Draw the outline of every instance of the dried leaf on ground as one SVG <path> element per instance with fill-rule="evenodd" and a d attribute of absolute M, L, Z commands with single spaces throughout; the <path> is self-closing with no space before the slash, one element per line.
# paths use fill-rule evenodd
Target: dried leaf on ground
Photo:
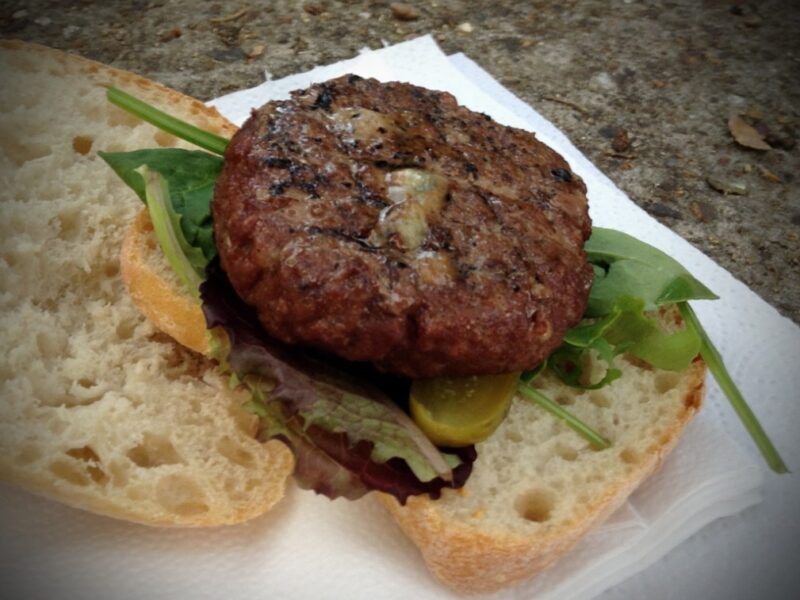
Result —
<path fill-rule="evenodd" d="M 392 3 L 390 6 L 390 10 L 395 18 L 402 21 L 412 21 L 418 19 L 420 15 L 419 11 L 414 7 L 408 4 L 400 3 Z"/>
<path fill-rule="evenodd" d="M 248 12 L 249 8 L 245 7 L 234 13 L 224 16 L 212 18 L 208 20 L 212 23 L 223 23 L 236 20 Z"/>
<path fill-rule="evenodd" d="M 707 183 L 714 189 L 726 195 L 746 195 L 748 190 L 746 185 L 742 182 L 720 176 L 711 175 L 706 178 Z"/>
<path fill-rule="evenodd" d="M 303 10 L 308 14 L 313 16 L 317 16 L 325 12 L 325 7 L 318 3 L 310 3 L 310 2 L 303 5 Z"/>
<path fill-rule="evenodd" d="M 782 183 L 781 177 L 772 171 L 765 167 L 759 165 L 759 170 L 762 177 L 768 181 L 775 183 Z"/>
<path fill-rule="evenodd" d="M 622 153 L 626 151 L 630 146 L 631 143 L 628 132 L 624 127 L 618 127 L 615 133 L 612 143 L 612 147 L 615 152 Z"/>
<path fill-rule="evenodd" d="M 691 201 L 688 208 L 697 221 L 704 223 L 709 222 L 714 220 L 716 216 L 716 210 L 713 205 L 703 201 Z"/>
<path fill-rule="evenodd" d="M 737 143 L 748 148 L 760 150 L 768 150 L 772 147 L 765 142 L 762 136 L 755 127 L 749 124 L 739 115 L 732 115 L 728 121 L 728 126 L 731 133 Z"/>

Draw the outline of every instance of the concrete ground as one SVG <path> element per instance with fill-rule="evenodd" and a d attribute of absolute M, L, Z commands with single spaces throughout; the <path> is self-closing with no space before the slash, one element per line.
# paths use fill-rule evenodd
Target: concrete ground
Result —
<path fill-rule="evenodd" d="M 1 3 L 0 36 L 39 42 L 137 72 L 204 100 L 264 81 L 264 71 L 278 77 L 355 55 L 360 50 L 431 33 L 446 52 L 464 52 L 553 122 L 640 206 L 716 260 L 788 317 L 800 324 L 800 197 L 796 180 L 800 161 L 800 9 L 791 1 L 744 2 L 713 0 L 636 1 L 630 0 L 543 1 L 523 2 L 504 0 L 413 2 L 406 3 L 321 0 L 317 2 L 198 2 L 187 0 L 136 0 L 124 2 L 21 0 Z M 736 143 L 727 123 L 732 115 L 740 115 L 767 149 L 752 149 Z"/>
<path fill-rule="evenodd" d="M 464 52 L 554 123 L 640 206 L 721 264 L 789 318 L 800 324 L 800 48 L 800 2 L 773 0 L 742 2 L 735 0 L 477 0 L 442 0 L 406 3 L 322 0 L 306 2 L 240 0 L 203 2 L 187 0 L 72 1 L 0 0 L 0 37 L 39 42 L 137 72 L 204 100 L 262 82 L 266 71 L 276 78 L 355 55 L 363 47 L 377 48 L 430 32 L 446 52 Z M 667 555 L 659 564 L 676 572 L 676 590 L 663 589 L 651 598 L 723 598 L 797 597 L 798 584 L 795 549 L 777 547 L 769 555 L 751 556 L 714 573 L 704 573 L 704 556 L 697 556 L 691 575 L 681 570 L 692 557 L 685 548 Z M 636 597 L 637 582 L 606 591 L 606 600 Z M 722 520 L 696 534 L 700 537 L 718 535 L 732 520 Z M 739 139 L 763 149 L 748 148 L 735 140 L 728 120 L 737 117 Z M 786 515 L 786 527 L 793 527 L 793 515 Z"/>

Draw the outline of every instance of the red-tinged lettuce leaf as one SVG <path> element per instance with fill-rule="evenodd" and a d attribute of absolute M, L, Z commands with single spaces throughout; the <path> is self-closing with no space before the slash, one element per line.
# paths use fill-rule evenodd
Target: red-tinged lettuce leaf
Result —
<path fill-rule="evenodd" d="M 280 343 L 265 334 L 252 310 L 239 299 L 215 262 L 208 268 L 206 281 L 200 287 L 208 328 L 221 327 L 227 333 L 230 349 L 225 361 L 231 370 L 250 387 L 264 417 L 263 438 L 281 438 L 294 450 L 297 463 L 295 475 L 300 485 L 331 497 L 356 498 L 371 490 L 387 491 L 404 503 L 408 496 L 427 493 L 436 498 L 443 487 L 460 487 L 466 481 L 475 457 L 474 447 L 445 456 L 430 442 L 407 415 L 375 384 L 345 372 L 337 360 Z"/>
<path fill-rule="evenodd" d="M 440 497 L 442 487 L 462 487 L 468 478 L 477 454 L 473 446 L 454 450 L 460 463 L 453 471 L 453 482 L 447 482 L 438 477 L 426 482 L 420 481 L 401 458 L 393 458 L 380 464 L 371 459 L 372 443 L 363 440 L 350 447 L 345 434 L 334 434 L 316 427 L 305 429 L 299 424 L 285 426 L 274 427 L 271 434 L 264 430 L 265 438 L 276 437 L 284 441 L 293 449 L 296 459 L 294 476 L 300 487 L 313 490 L 330 498 L 343 497 L 355 500 L 371 490 L 381 491 L 392 495 L 404 505 L 409 495 L 429 494 L 434 499 Z"/>

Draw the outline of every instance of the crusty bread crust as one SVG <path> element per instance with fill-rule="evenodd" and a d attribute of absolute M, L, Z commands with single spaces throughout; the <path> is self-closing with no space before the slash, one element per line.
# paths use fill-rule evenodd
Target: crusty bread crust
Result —
<path fill-rule="evenodd" d="M 179 528 L 212 527 L 242 523 L 264 514 L 283 498 L 288 475 L 292 472 L 294 463 L 291 453 L 282 442 L 271 441 L 266 444 L 263 452 L 267 468 L 260 470 L 256 493 L 252 493 L 234 501 L 228 500 L 226 507 L 214 510 L 193 512 L 192 500 L 196 500 L 196 506 L 200 507 L 205 499 L 201 496 L 186 499 L 185 509 L 179 506 L 177 512 L 172 508 L 166 510 L 156 502 L 143 498 L 135 498 L 124 501 L 107 494 L 99 494 L 82 486 L 59 485 L 54 479 L 52 472 L 38 471 L 19 467 L 6 460 L 0 461 L 0 479 L 30 492 L 75 508 L 97 514 L 150 526 Z M 223 473 L 218 469 L 209 465 L 208 469 Z"/>
<path fill-rule="evenodd" d="M 286 481 L 293 469 L 292 453 L 281 442 L 260 443 L 255 437 L 258 418 L 242 409 L 248 395 L 230 390 L 212 362 L 181 347 L 155 329 L 135 308 L 120 276 L 120 250 L 126 230 L 143 205 L 96 154 L 96 150 L 125 151 L 147 147 L 187 145 L 128 115 L 105 99 L 105 87 L 115 85 L 209 131 L 228 136 L 236 129 L 214 109 L 142 77 L 52 49 L 17 41 L 0 41 L 0 190 L 0 342 L 6 350 L 0 361 L 0 479 L 81 509 L 151 525 L 172 526 L 212 526 L 240 522 L 261 515 L 283 497 Z M 196 319 L 200 308 L 179 303 L 169 310 L 179 324 Z M 141 243 L 153 243 L 145 217 L 140 217 Z"/>
<path fill-rule="evenodd" d="M 223 137 L 231 137 L 238 128 L 222 116 L 217 110 L 194 98 L 185 95 L 163 85 L 131 72 L 125 71 L 79 56 L 30 42 L 0 39 L 0 50 L 17 52 L 25 55 L 31 62 L 48 63 L 52 66 L 51 71 L 54 76 L 64 73 L 81 73 L 92 85 L 103 87 L 116 86 L 151 102 L 156 106 L 191 118 L 194 125 Z"/>
<path fill-rule="evenodd" d="M 556 562 L 574 546 L 589 529 L 609 517 L 645 479 L 655 472 L 678 441 L 686 426 L 701 406 L 704 390 L 705 366 L 699 356 L 675 385 L 680 394 L 673 413 L 661 431 L 628 460 L 624 472 L 607 480 L 601 489 L 588 496 L 579 507 L 571 509 L 568 515 L 551 526 L 509 528 L 491 515 L 485 515 L 483 509 L 471 515 L 455 514 L 450 508 L 451 500 L 460 496 L 481 495 L 487 505 L 494 502 L 486 489 L 474 490 L 469 479 L 463 491 L 444 496 L 441 501 L 432 501 L 426 497 L 411 497 L 404 508 L 391 496 L 382 495 L 381 499 L 403 530 L 420 549 L 430 571 L 445 584 L 460 592 L 469 594 L 493 592 L 529 578 Z M 576 458 L 569 457 L 571 467 L 581 469 L 581 455 Z M 657 372 L 640 368 L 646 378 L 655 379 Z M 475 470 L 490 468 L 480 462 L 482 449 L 479 445 L 479 461 Z M 538 410 L 519 399 L 515 399 L 526 410 Z M 531 471 L 529 485 L 535 485 L 536 473 Z M 618 447 L 603 452 L 620 452 Z M 586 448 L 583 452 L 597 454 L 593 450 Z M 503 430 L 494 434 L 503 437 Z"/>

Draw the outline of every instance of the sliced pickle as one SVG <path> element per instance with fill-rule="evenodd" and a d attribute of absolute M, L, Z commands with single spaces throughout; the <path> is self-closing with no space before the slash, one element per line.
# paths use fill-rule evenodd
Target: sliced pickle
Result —
<path fill-rule="evenodd" d="M 519 379 L 519 373 L 457 378 L 436 378 L 413 381 L 410 394 L 410 406 L 411 414 L 418 426 L 436 445 L 454 447 L 466 446 L 484 440 L 498 427 L 507 413 Z"/>

